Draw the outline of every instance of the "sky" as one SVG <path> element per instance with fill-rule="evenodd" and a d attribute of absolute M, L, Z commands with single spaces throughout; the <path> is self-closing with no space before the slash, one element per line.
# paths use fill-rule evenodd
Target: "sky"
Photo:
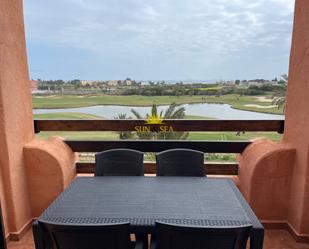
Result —
<path fill-rule="evenodd" d="M 294 0 L 46 0 L 42 1 L 32 0 L 24 0 L 24 10 L 28 58 L 31 79 L 61 79 L 106 80 L 131 78 L 137 80 L 227 80 L 264 78 L 271 79 L 287 73 L 289 58 L 294 7 Z"/>

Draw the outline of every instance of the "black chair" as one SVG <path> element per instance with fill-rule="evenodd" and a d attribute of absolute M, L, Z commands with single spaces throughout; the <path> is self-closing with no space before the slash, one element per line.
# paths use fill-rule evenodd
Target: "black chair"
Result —
<path fill-rule="evenodd" d="M 156 154 L 157 176 L 205 176 L 204 169 L 204 153 L 200 151 L 193 150 L 187 149 L 170 149 L 172 150 L 167 150 Z"/>
<path fill-rule="evenodd" d="M 128 149 L 112 149 L 95 154 L 95 161 L 96 167 L 95 172 L 95 176 L 144 176 L 143 159 L 143 153 L 139 151 Z"/>
<path fill-rule="evenodd" d="M 4 230 L 3 220 L 2 216 L 1 205 L 0 206 L 0 249 L 5 249 L 7 248 L 6 244 L 6 240 Z"/>
<path fill-rule="evenodd" d="M 228 227 L 220 228 L 201 227 L 181 226 L 169 224 L 158 222 L 156 222 L 156 241 L 152 240 L 151 245 L 151 249 L 245 249 L 249 235 L 253 226 Z"/>
<path fill-rule="evenodd" d="M 38 226 L 41 231 L 42 240 L 41 241 L 42 245 L 38 247 L 50 249 L 72 249 L 70 248 L 79 249 L 132 249 L 134 248 L 138 249 L 142 249 L 142 244 L 138 242 L 131 242 L 129 229 L 130 225 L 129 223 L 124 223 L 100 225 L 95 225 L 93 224 L 85 226 L 86 225 L 68 225 L 49 223 L 38 221 Z M 39 243 L 36 243 L 37 248 Z"/>

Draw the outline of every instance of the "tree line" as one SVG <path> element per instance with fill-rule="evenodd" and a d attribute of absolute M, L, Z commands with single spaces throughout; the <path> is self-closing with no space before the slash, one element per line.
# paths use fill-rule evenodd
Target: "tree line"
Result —
<path fill-rule="evenodd" d="M 246 88 L 234 86 L 224 86 L 220 87 L 216 86 L 206 87 L 200 88 L 192 86 L 185 85 L 181 86 L 180 85 L 176 86 L 172 85 L 164 86 L 149 86 L 137 88 L 128 88 L 120 89 L 114 94 L 121 95 L 132 95 L 155 96 L 182 96 L 205 95 L 209 95 L 217 96 L 230 94 L 247 95 L 264 95 L 269 93 L 282 92 L 286 92 L 286 86 L 280 85 L 276 85 L 265 84 L 257 86 L 255 85 L 246 87 Z"/>
<path fill-rule="evenodd" d="M 148 85 L 142 85 L 138 82 L 132 81 L 134 83 L 130 86 L 126 86 L 120 85 L 111 87 L 106 84 L 106 82 L 95 82 L 91 84 L 84 84 L 79 80 L 77 79 L 69 81 L 57 80 L 42 80 L 38 79 L 38 86 L 39 90 L 45 90 L 57 92 L 64 94 L 82 94 L 83 92 L 90 93 L 101 93 L 113 95 L 125 95 L 123 96 L 131 95 L 154 96 L 188 96 L 201 95 L 218 96 L 230 94 L 247 95 L 251 96 L 256 95 L 261 95 L 278 93 L 285 94 L 286 88 L 286 84 L 279 84 L 261 83 L 257 85 L 241 86 L 237 84 L 225 86 L 226 85 L 198 83 L 186 84 L 181 83 L 171 84 L 166 84 L 164 81 L 157 84 L 153 83 Z"/>

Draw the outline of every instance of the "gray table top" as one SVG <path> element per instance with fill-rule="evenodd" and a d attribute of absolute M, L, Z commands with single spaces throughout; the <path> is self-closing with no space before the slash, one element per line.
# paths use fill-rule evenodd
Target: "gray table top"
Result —
<path fill-rule="evenodd" d="M 155 221 L 161 221 L 179 224 L 201 226 L 235 226 L 248 224 L 252 224 L 254 228 L 262 228 L 262 226 L 232 181 L 227 179 L 210 179 L 202 177 L 120 177 L 79 177 L 57 198 L 39 218 L 44 221 L 71 224 L 88 224 L 130 222 L 132 226 L 154 227 Z"/>

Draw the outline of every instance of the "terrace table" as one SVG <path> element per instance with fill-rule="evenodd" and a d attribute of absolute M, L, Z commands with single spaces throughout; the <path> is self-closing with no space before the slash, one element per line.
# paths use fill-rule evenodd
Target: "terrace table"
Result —
<path fill-rule="evenodd" d="M 44 212 L 38 220 L 68 224 L 90 224 L 130 222 L 132 233 L 150 233 L 154 231 L 155 221 L 161 221 L 175 224 L 201 226 L 235 226 L 253 224 L 253 229 L 250 238 L 251 249 L 259 249 L 263 248 L 264 229 L 259 221 L 232 180 L 226 179 L 211 179 L 204 177 L 140 177 L 105 176 L 101 177 L 78 177 Z M 33 228 L 37 249 L 41 247 L 41 237 L 39 228 L 35 222 Z"/>

